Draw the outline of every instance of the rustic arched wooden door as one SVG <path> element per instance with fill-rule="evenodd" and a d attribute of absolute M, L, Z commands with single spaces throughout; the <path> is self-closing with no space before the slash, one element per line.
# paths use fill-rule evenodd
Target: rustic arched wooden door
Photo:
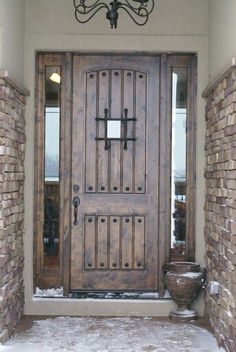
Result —
<path fill-rule="evenodd" d="M 158 282 L 158 209 L 159 121 L 159 58 L 148 56 L 137 57 L 107 56 L 83 56 L 75 55 L 73 65 L 73 110 L 71 142 L 72 146 L 72 177 L 71 188 L 73 203 L 71 210 L 71 254 L 70 291 L 83 290 L 156 290 Z"/>

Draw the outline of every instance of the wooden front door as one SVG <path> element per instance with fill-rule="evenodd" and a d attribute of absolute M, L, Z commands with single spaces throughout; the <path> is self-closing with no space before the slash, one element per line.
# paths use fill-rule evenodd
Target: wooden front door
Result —
<path fill-rule="evenodd" d="M 75 55 L 73 65 L 73 113 L 71 141 L 72 145 L 72 195 L 73 203 L 71 209 L 71 271 L 70 290 L 158 290 L 158 209 L 159 119 L 159 58 L 148 56 L 83 56 Z"/>

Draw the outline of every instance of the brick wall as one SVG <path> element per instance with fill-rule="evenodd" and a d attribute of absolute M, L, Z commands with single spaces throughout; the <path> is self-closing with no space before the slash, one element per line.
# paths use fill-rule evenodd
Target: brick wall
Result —
<path fill-rule="evenodd" d="M 23 314 L 24 301 L 23 268 L 24 261 L 23 244 L 24 220 L 24 202 L 23 198 L 24 186 L 24 165 L 25 143 L 25 122 L 24 118 L 25 98 L 26 92 L 11 80 L 0 71 L 0 342 L 6 341 L 21 318 Z"/>
<path fill-rule="evenodd" d="M 220 285 L 220 290 L 218 295 L 210 295 L 209 290 L 206 294 L 206 313 L 213 328 L 219 342 L 226 350 L 231 352 L 236 351 L 236 68 L 233 66 L 217 80 L 214 85 L 206 90 L 204 94 L 207 100 L 206 109 L 206 143 L 205 147 L 206 157 L 206 169 L 205 173 L 206 183 L 205 224 L 206 256 L 206 260 L 209 272 L 209 281 L 217 281 Z"/>

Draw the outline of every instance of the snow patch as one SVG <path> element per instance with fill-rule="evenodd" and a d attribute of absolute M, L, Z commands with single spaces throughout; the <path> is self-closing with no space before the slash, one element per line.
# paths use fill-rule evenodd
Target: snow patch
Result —
<path fill-rule="evenodd" d="M 202 273 L 201 272 L 195 273 L 197 272 L 187 272 L 179 275 L 181 275 L 181 276 L 190 278 L 194 278 L 201 277 L 202 275 Z"/>
<path fill-rule="evenodd" d="M 41 289 L 37 287 L 35 292 L 34 297 L 64 297 L 63 288 L 64 287 L 59 288 L 45 289 Z"/>
<path fill-rule="evenodd" d="M 180 310 L 177 312 L 182 314 L 180 315 L 188 315 L 193 313 L 194 311 L 186 309 L 184 310 Z"/>
<path fill-rule="evenodd" d="M 152 299 L 171 298 L 170 294 L 169 293 L 166 289 L 164 297 L 160 297 L 160 296 L 158 292 L 129 292 L 117 293 L 113 292 L 99 293 L 92 293 L 82 294 L 82 296 L 78 295 L 78 297 L 74 297 L 73 294 L 68 297 L 72 298 L 76 298 L 81 299 L 88 301 L 99 299 Z M 36 298 L 42 298 L 64 297 L 63 287 L 59 288 L 45 289 L 41 289 L 37 287 L 34 296 Z"/>
<path fill-rule="evenodd" d="M 171 298 L 171 296 L 168 290 L 165 290 L 165 293 L 164 298 Z"/>
<path fill-rule="evenodd" d="M 211 333 L 206 330 L 190 324 L 177 324 L 151 318 L 111 318 L 73 317 L 59 317 L 43 320 L 35 321 L 30 330 L 18 334 L 4 345 L 0 345 L 0 352 L 88 352 L 145 352 L 149 351 L 160 352 L 204 352 L 209 351 L 213 352 L 225 351 L 218 348 L 216 341 Z"/>
<path fill-rule="evenodd" d="M 136 292 L 131 292 L 133 293 L 127 292 L 127 293 L 125 292 L 121 294 L 121 298 L 128 298 L 126 297 L 133 299 L 131 298 L 146 299 L 155 299 L 159 298 L 159 294 L 156 292 L 142 292 L 144 293 Z"/>

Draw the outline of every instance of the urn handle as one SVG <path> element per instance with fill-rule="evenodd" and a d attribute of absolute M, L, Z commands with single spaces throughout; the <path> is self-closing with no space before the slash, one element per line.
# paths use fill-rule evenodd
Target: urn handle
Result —
<path fill-rule="evenodd" d="M 164 265 L 163 263 L 162 270 L 164 277 L 165 275 L 169 270 L 168 264 L 166 262 Z"/>
<path fill-rule="evenodd" d="M 208 268 L 206 267 L 204 267 L 201 269 L 203 278 L 202 279 L 202 288 L 205 289 L 207 287 L 208 283 Z"/>

